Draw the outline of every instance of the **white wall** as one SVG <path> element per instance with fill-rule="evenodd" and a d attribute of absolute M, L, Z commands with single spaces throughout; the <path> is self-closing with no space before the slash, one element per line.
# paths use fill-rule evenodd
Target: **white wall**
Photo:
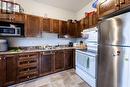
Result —
<path fill-rule="evenodd" d="M 85 17 L 85 12 L 88 12 L 95 11 L 95 8 L 92 8 L 92 5 L 95 0 L 92 0 L 92 1 L 79 11 L 76 13 L 76 19 L 79 20 Z"/>
<path fill-rule="evenodd" d="M 24 8 L 25 12 L 26 13 L 40 16 L 44 17 L 44 16 L 46 13 L 48 17 L 51 18 L 59 19 L 64 20 L 72 19 L 76 19 L 75 12 L 73 12 L 62 9 L 51 6 L 41 3 L 39 3 L 34 0 L 14 0 L 18 3 Z"/>

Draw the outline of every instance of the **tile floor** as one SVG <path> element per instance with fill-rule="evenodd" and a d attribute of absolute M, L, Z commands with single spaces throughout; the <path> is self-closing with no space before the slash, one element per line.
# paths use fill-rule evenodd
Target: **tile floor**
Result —
<path fill-rule="evenodd" d="M 76 74 L 74 69 L 70 69 L 70 70 L 63 71 L 61 72 L 46 76 L 36 79 L 32 80 L 22 83 L 11 86 L 8 87 L 91 87 L 89 86 L 88 86 L 86 82 L 85 82 L 77 75 Z"/>

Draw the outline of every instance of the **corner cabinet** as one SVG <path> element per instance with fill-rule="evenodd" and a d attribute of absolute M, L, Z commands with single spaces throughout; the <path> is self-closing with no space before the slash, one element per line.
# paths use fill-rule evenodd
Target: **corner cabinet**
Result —
<path fill-rule="evenodd" d="M 99 5 L 98 10 L 99 14 L 98 12 L 99 16 L 100 17 L 101 17 L 109 14 L 118 10 L 119 10 L 120 5 L 118 4 L 120 4 L 119 0 L 104 0 L 102 3 L 101 0 L 99 0 Z"/>
<path fill-rule="evenodd" d="M 43 28 L 41 27 L 43 27 L 42 24 L 42 18 L 37 16 L 30 15 L 26 15 L 25 18 L 25 36 L 28 37 L 35 37 L 40 35 Z"/>

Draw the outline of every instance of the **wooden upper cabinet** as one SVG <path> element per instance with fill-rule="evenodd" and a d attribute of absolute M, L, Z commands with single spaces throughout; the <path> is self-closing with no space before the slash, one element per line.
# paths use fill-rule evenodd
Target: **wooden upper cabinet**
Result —
<path fill-rule="evenodd" d="M 58 33 L 62 36 L 67 34 L 67 21 L 60 21 L 60 33 Z"/>
<path fill-rule="evenodd" d="M 25 14 L 17 13 L 15 15 L 14 21 L 17 23 L 24 23 L 25 21 Z"/>
<path fill-rule="evenodd" d="M 37 16 L 30 15 L 26 15 L 25 28 L 25 36 L 30 37 L 35 37 L 39 35 L 40 35 L 42 28 L 41 30 L 42 25 L 41 21 L 42 23 L 42 18 Z"/>
<path fill-rule="evenodd" d="M 47 32 L 51 32 L 51 19 L 47 18 L 43 18 L 43 31 Z"/>
<path fill-rule="evenodd" d="M 119 6 L 120 8 L 119 4 L 119 0 L 104 0 L 102 3 L 101 0 L 99 0 L 99 8 L 98 6 L 99 17 L 101 17 L 109 14 L 118 10 L 119 10 Z"/>
<path fill-rule="evenodd" d="M 60 24 L 59 20 L 53 19 L 52 20 L 52 24 L 51 28 L 52 26 L 51 32 L 55 33 L 59 33 L 60 27 L 60 26 L 59 22 Z"/>
<path fill-rule="evenodd" d="M 124 8 L 125 7 L 130 6 L 130 0 L 120 0 L 120 8 Z"/>

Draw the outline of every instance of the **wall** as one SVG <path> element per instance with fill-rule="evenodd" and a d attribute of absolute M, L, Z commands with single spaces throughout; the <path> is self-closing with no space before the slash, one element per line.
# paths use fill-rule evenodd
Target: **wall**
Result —
<path fill-rule="evenodd" d="M 92 8 L 92 5 L 95 0 L 92 0 L 92 1 L 79 11 L 76 13 L 76 19 L 79 20 L 85 17 L 85 12 L 88 12 L 95 11 L 95 8 Z"/>
<path fill-rule="evenodd" d="M 47 16 L 50 18 L 61 19 L 62 20 L 75 19 L 75 12 L 73 12 L 62 9 L 51 6 L 41 3 L 39 3 L 34 0 L 15 0 L 17 3 L 22 4 L 20 5 L 24 8 L 25 12 L 26 13 L 36 15 L 44 17 L 47 13 Z"/>

